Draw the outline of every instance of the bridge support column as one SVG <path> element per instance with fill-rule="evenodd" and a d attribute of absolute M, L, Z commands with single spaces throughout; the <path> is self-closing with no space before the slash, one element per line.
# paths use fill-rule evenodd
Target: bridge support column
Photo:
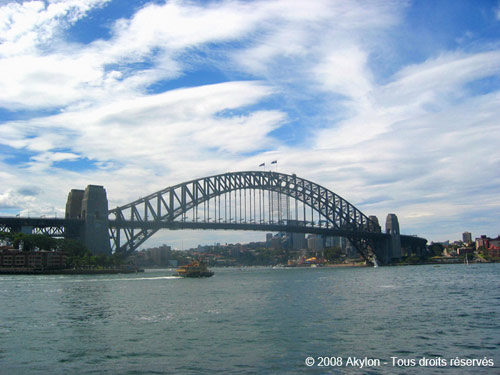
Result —
<path fill-rule="evenodd" d="M 102 254 L 111 255 L 111 250 L 109 236 L 108 211 L 108 202 L 105 189 L 101 186 L 93 185 L 88 185 L 85 191 L 81 190 L 73 190 L 69 193 L 66 208 L 66 218 L 80 218 L 86 221 L 80 236 L 80 241 L 84 243 L 93 254 Z"/>

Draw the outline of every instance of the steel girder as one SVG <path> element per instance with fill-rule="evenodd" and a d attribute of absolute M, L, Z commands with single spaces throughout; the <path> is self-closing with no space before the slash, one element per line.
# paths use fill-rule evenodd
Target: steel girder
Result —
<path fill-rule="evenodd" d="M 84 223 L 82 220 L 72 219 L 44 218 L 24 218 L 2 217 L 0 220 L 0 232 L 13 233 L 21 232 L 25 228 L 29 233 L 47 235 L 53 237 L 78 238 L 82 227 Z"/>
<path fill-rule="evenodd" d="M 370 245 L 369 240 L 363 240 L 363 233 L 369 234 L 380 233 L 380 226 L 371 220 L 354 206 L 344 199 L 330 190 L 308 180 L 292 175 L 274 172 L 254 171 L 232 172 L 197 179 L 169 187 L 123 206 L 118 207 L 109 211 L 111 247 L 114 251 L 129 252 L 136 249 L 168 222 L 172 222 L 190 210 L 224 194 L 238 190 L 255 189 L 280 193 L 302 202 L 320 215 L 324 220 L 317 226 L 312 223 L 304 224 L 313 227 L 321 226 L 327 229 L 335 229 L 352 235 L 345 235 L 365 258 L 369 257 Z M 285 223 L 282 226 L 285 231 L 287 227 Z M 133 223 L 137 223 L 135 229 Z"/>

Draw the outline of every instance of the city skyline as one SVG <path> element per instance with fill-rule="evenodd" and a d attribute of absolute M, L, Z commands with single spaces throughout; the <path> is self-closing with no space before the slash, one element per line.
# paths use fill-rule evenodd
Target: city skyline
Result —
<path fill-rule="evenodd" d="M 3 183 L 0 193 L 0 215 L 63 216 L 68 192 L 92 184 L 105 186 L 111 208 L 187 180 L 231 171 L 258 170 L 261 163 L 278 170 L 317 182 L 348 200 L 367 215 L 376 215 L 383 227 L 387 213 L 398 215 L 402 233 L 415 234 L 434 242 L 460 238 L 463 231 L 496 236 L 499 229 L 500 155 L 497 150 L 500 137 L 500 5 L 499 1 L 434 3 L 422 1 L 292 1 L 145 1 L 74 0 L 68 1 L 0 1 L 0 173 Z M 202 243 L 247 242 L 264 237 L 264 232 L 162 231 L 145 244 L 146 248 L 164 243 L 189 247 Z"/>

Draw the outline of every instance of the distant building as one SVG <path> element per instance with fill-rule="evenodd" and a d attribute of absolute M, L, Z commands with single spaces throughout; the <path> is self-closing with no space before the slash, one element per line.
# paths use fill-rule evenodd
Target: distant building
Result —
<path fill-rule="evenodd" d="M 306 246 L 305 234 L 303 233 L 290 233 L 291 244 L 290 247 L 293 250 L 298 250 L 305 249 L 307 245 Z"/>
<path fill-rule="evenodd" d="M 490 238 L 489 238 L 485 235 L 481 235 L 481 237 L 475 239 L 476 249 L 477 250 L 482 247 L 486 249 L 490 246 L 489 245 Z"/>
<path fill-rule="evenodd" d="M 469 232 L 464 232 L 462 235 L 462 239 L 464 243 L 471 243 L 472 241 L 472 234 Z"/>
<path fill-rule="evenodd" d="M 358 251 L 352 244 L 349 240 L 345 239 L 344 240 L 346 244 L 345 249 L 345 254 L 349 257 L 356 258 L 360 256 L 359 252 Z"/>
<path fill-rule="evenodd" d="M 500 247 L 500 235 L 498 236 L 496 236 L 498 237 L 494 239 L 490 239 L 490 247 Z"/>
<path fill-rule="evenodd" d="M 323 251 L 324 249 L 323 237 L 316 235 L 310 235 L 307 239 L 307 246 L 310 251 L 318 252 L 319 251 Z"/>
<path fill-rule="evenodd" d="M 490 246 L 487 251 L 488 251 L 488 255 L 491 257 L 498 258 L 500 258 L 500 247 L 496 246 Z"/>
<path fill-rule="evenodd" d="M 448 240 L 440 242 L 431 242 L 431 244 L 440 244 L 444 247 L 449 247 L 450 245 L 450 241 Z"/>
<path fill-rule="evenodd" d="M 148 255 L 149 260 L 151 260 L 155 265 L 160 266 L 165 266 L 168 264 L 168 260 L 170 257 L 171 251 L 171 247 L 166 245 L 163 245 L 157 248 L 148 249 L 147 253 Z"/>
<path fill-rule="evenodd" d="M 308 246 L 307 245 L 305 237 L 305 233 L 304 233 L 287 232 L 286 235 L 289 239 L 289 249 L 294 250 L 300 250 L 304 249 Z M 289 225 L 302 226 L 306 225 L 304 221 L 292 220 L 288 220 L 287 223 Z"/>
<path fill-rule="evenodd" d="M 278 237 L 273 237 L 271 240 L 271 248 L 275 250 L 282 250 L 283 246 L 282 245 L 282 238 Z"/>
<path fill-rule="evenodd" d="M 485 235 L 481 235 L 481 237 L 475 239 L 476 249 L 477 250 L 481 247 L 485 249 L 500 247 L 500 235 L 495 238 L 490 238 Z"/>
<path fill-rule="evenodd" d="M 325 240 L 325 247 L 338 247 L 342 249 L 345 253 L 345 251 L 347 245 L 347 241 L 345 238 L 341 237 L 326 237 Z"/>

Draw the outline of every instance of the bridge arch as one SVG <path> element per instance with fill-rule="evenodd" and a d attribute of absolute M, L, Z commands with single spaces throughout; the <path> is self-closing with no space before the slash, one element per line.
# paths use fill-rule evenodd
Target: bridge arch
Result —
<path fill-rule="evenodd" d="M 246 171 L 242 172 L 232 172 L 196 179 L 169 187 L 109 211 L 110 234 L 112 249 L 121 252 L 129 252 L 136 249 L 161 228 L 181 229 L 186 228 L 261 230 L 275 231 L 284 230 L 291 232 L 296 231 L 310 233 L 326 233 L 347 237 L 364 257 L 369 257 L 370 246 L 367 239 L 381 232 L 379 225 L 346 200 L 327 188 L 300 177 L 276 172 L 258 171 Z M 305 215 L 301 222 L 295 216 L 295 226 L 289 215 L 278 217 L 274 218 L 271 194 L 295 199 L 295 210 L 300 203 Z M 254 205 L 254 214 L 256 204 L 264 205 L 263 220 L 262 213 L 258 223 L 255 215 L 252 220 L 252 208 L 250 207 L 250 216 L 243 219 L 241 212 L 245 203 L 245 216 L 248 211 L 247 202 Z M 224 207 L 227 215 L 227 199 L 229 193 L 229 211 L 233 207 L 240 210 L 239 223 L 237 211 L 233 217 L 221 219 L 221 196 L 225 197 Z M 311 211 L 312 219 L 316 213 L 318 221 L 305 219 L 306 208 Z M 201 219 L 195 213 L 202 205 L 205 216 Z M 194 213 L 191 221 L 187 220 L 189 211 Z M 210 211 L 210 201 L 215 202 L 215 207 Z M 232 206 L 231 198 L 233 194 L 236 200 Z M 267 206 L 264 192 L 268 192 Z M 215 212 L 215 217 L 210 217 L 210 212 Z M 239 192 L 240 200 L 237 204 L 238 196 L 235 192 Z M 244 201 L 241 193 L 244 192 Z"/>

